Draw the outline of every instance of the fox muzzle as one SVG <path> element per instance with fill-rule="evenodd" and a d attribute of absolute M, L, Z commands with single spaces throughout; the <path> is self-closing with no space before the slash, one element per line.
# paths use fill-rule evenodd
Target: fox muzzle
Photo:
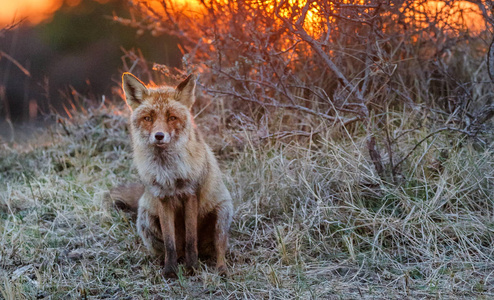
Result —
<path fill-rule="evenodd" d="M 171 138 L 170 134 L 166 132 L 157 132 L 152 135 L 151 138 L 151 143 L 157 145 L 162 145 L 166 144 L 170 142 Z"/>

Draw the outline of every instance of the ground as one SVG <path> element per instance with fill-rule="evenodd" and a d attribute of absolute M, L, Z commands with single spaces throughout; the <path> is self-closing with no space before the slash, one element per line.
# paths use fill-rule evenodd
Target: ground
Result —
<path fill-rule="evenodd" d="M 132 159 L 125 107 L 112 107 L 87 112 L 44 129 L 22 143 L 2 143 L 0 147 L 0 298 L 11 299 L 106 299 L 158 299 L 165 298 L 234 299 L 238 298 L 261 299 L 323 299 L 474 298 L 487 299 L 494 296 L 494 267 L 491 247 L 493 239 L 493 168 L 492 149 L 479 150 L 469 145 L 451 151 L 440 172 L 425 165 L 419 169 L 428 180 L 392 185 L 381 182 L 365 152 L 365 139 L 322 136 L 314 143 L 257 140 L 245 130 L 232 139 L 244 142 L 219 144 L 232 136 L 207 135 L 221 162 L 227 184 L 234 198 L 235 210 L 228 255 L 229 276 L 224 278 L 217 275 L 211 262 L 203 262 L 197 275 L 179 274 L 179 279 L 165 279 L 159 262 L 148 253 L 139 238 L 131 216 L 113 209 L 104 200 L 104 193 L 118 184 L 138 180 Z M 413 162 L 428 159 L 424 149 Z"/>

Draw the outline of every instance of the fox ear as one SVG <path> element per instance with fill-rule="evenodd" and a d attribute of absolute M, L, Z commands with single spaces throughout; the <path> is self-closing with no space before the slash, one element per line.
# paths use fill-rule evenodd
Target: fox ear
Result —
<path fill-rule="evenodd" d="M 142 102 L 144 96 L 148 94 L 148 91 L 145 85 L 136 77 L 132 73 L 125 72 L 122 77 L 122 84 L 126 99 L 127 103 L 133 110 L 137 108 Z"/>
<path fill-rule="evenodd" d="M 195 94 L 196 78 L 195 74 L 191 74 L 183 81 L 177 86 L 176 90 L 176 94 L 175 96 L 176 100 L 182 103 L 188 107 L 190 109 L 194 103 L 195 101 Z"/>

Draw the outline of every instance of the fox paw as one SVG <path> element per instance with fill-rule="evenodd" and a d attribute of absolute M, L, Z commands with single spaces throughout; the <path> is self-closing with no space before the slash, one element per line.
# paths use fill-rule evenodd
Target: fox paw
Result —
<path fill-rule="evenodd" d="M 188 275 L 194 275 L 196 274 L 198 269 L 199 269 L 199 265 L 196 261 L 196 263 L 188 264 L 185 265 L 185 268 Z"/>
<path fill-rule="evenodd" d="M 164 277 L 170 279 L 174 279 L 178 278 L 176 270 L 177 269 L 173 267 L 169 267 L 165 266 L 163 273 L 164 273 Z"/>
<path fill-rule="evenodd" d="M 217 269 L 218 275 L 219 275 L 223 277 L 227 277 L 228 275 L 228 271 L 226 265 L 220 265 L 216 267 L 218 268 Z"/>

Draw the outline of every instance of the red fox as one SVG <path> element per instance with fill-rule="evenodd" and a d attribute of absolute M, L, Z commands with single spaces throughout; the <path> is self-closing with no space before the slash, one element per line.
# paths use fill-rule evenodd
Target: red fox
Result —
<path fill-rule="evenodd" d="M 185 266 L 189 269 L 196 269 L 198 265 L 198 256 L 215 256 L 217 271 L 224 276 L 227 271 L 225 257 L 229 230 L 233 214 L 233 206 L 231 197 L 224 183 L 216 158 L 194 123 L 190 110 L 195 101 L 195 75 L 190 75 L 175 88 L 165 86 L 153 88 L 145 86 L 140 80 L 130 73 L 124 73 L 122 78 L 126 101 L 132 110 L 130 124 L 134 159 L 142 184 L 120 186 L 110 191 L 110 197 L 117 207 L 124 207 L 137 212 L 137 231 L 149 251 L 158 256 L 164 255 L 164 271 L 166 277 L 176 277 L 178 258 L 185 257 Z"/>

